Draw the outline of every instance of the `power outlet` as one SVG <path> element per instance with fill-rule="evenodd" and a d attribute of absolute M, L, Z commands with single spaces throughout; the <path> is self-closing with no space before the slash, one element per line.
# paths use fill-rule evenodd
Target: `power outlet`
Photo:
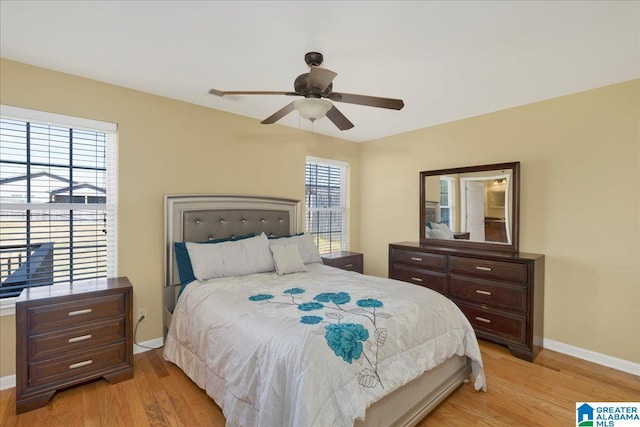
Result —
<path fill-rule="evenodd" d="M 146 318 L 147 320 L 147 308 L 145 307 L 138 309 L 138 315 L 137 319 L 140 320 L 143 316 L 145 320 Z"/>

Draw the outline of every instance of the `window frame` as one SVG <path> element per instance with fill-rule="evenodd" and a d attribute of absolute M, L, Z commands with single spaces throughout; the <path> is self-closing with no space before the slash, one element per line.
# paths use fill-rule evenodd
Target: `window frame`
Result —
<path fill-rule="evenodd" d="M 341 251 L 348 251 L 350 242 L 349 235 L 349 211 L 348 207 L 349 203 L 348 181 L 349 167 L 349 163 L 342 161 L 311 156 L 307 156 L 305 163 L 305 232 L 310 233 L 313 237 L 317 247 L 320 249 L 320 243 L 316 238 L 316 233 L 309 229 L 309 214 L 311 211 L 320 212 L 332 212 L 339 213 L 341 217 L 342 229 L 340 235 L 340 247 L 337 251 L 332 250 L 332 246 L 330 243 L 328 252 L 319 252 L 323 255 L 327 255 Z M 319 207 L 312 207 L 308 206 L 309 196 L 307 192 L 307 164 L 332 167 L 340 170 L 340 206 L 331 208 Z"/>
<path fill-rule="evenodd" d="M 85 204 L 67 203 L 56 204 L 56 207 L 68 209 L 78 208 L 81 204 L 83 210 L 104 210 L 109 220 L 106 225 L 107 234 L 106 265 L 106 277 L 117 277 L 117 153 L 117 125 L 112 123 L 58 114 L 0 104 L 0 115 L 3 119 L 20 121 L 43 125 L 67 128 L 79 131 L 104 133 L 106 137 L 106 198 L 105 203 L 89 203 Z M 15 303 L 18 297 L 12 297 L 0 298 L 0 317 L 15 314 Z M 36 203 L 3 203 L 4 209 L 35 207 Z M 46 211 L 52 208 L 42 204 L 37 208 L 42 211 Z"/>
<path fill-rule="evenodd" d="M 447 183 L 447 196 L 448 204 L 443 206 L 441 196 L 439 203 L 440 214 L 440 218 L 442 218 L 442 209 L 449 209 L 449 220 L 447 225 L 453 230 L 456 218 L 455 219 L 454 187 L 455 179 L 451 177 L 445 176 L 441 176 L 440 179 L 441 184 L 443 181 Z M 442 190 L 440 195 L 442 196 Z"/>

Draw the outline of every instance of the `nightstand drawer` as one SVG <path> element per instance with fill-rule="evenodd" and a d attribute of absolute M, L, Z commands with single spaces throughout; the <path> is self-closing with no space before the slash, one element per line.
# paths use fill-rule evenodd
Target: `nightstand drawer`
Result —
<path fill-rule="evenodd" d="M 93 374 L 101 374 L 110 369 L 116 369 L 121 364 L 126 363 L 126 356 L 125 341 L 119 343 L 96 348 L 82 352 L 78 352 L 70 356 L 39 362 L 30 363 L 28 368 L 29 370 L 29 387 L 35 387 L 63 380 L 72 381 L 75 377 L 80 376 L 88 378 Z"/>
<path fill-rule="evenodd" d="M 360 253 L 345 251 L 338 252 L 328 255 L 322 256 L 323 263 L 329 266 L 349 271 L 361 273 L 363 272 L 363 255 Z"/>
<path fill-rule="evenodd" d="M 392 248 L 391 251 L 391 263 L 400 263 L 407 264 L 439 271 L 446 271 L 447 262 L 447 258 L 443 255 L 421 252 L 405 250 L 400 250 Z"/>
<path fill-rule="evenodd" d="M 53 330 L 58 330 L 62 328 L 76 326 L 82 323 L 104 319 L 112 317 L 121 316 L 125 314 L 125 300 L 123 294 L 117 294 L 85 299 L 65 303 L 35 306 L 29 307 L 28 312 L 28 324 L 29 334 L 31 334 Z"/>
<path fill-rule="evenodd" d="M 468 275 L 484 278 L 525 284 L 528 283 L 528 270 L 526 264 L 505 261 L 481 259 L 467 257 L 451 256 L 449 269 L 450 273 Z"/>
<path fill-rule="evenodd" d="M 451 298 L 457 298 L 467 300 L 471 302 L 496 308 L 508 309 L 523 314 L 528 310 L 526 304 L 527 298 L 526 287 L 519 285 L 511 285 L 505 284 L 467 277 L 451 275 L 449 285 L 450 294 Z"/>
<path fill-rule="evenodd" d="M 475 306 L 460 302 L 459 300 L 453 300 L 465 315 L 476 331 L 481 331 L 495 337 L 501 338 L 509 342 L 526 343 L 526 317 L 516 316 L 511 316 L 506 313 L 501 313 L 496 311 Z"/>
<path fill-rule="evenodd" d="M 447 291 L 447 276 L 446 274 L 399 264 L 394 264 L 392 267 L 392 278 L 403 281 L 426 287 L 446 295 Z"/>
<path fill-rule="evenodd" d="M 92 323 L 84 326 L 58 331 L 35 335 L 28 338 L 28 352 L 30 360 L 36 361 L 43 358 L 60 356 L 81 349 L 86 349 L 95 346 L 119 341 L 125 337 L 125 320 L 123 316 L 122 318 L 109 320 L 98 323 Z"/>

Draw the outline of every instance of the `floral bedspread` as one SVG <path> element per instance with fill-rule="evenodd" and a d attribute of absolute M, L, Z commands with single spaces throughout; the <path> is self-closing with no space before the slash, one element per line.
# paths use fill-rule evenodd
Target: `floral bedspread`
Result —
<path fill-rule="evenodd" d="M 309 272 L 280 276 L 272 272 L 189 284 L 179 299 L 165 344 L 164 357 L 182 368 L 189 377 L 209 394 L 223 410 L 228 426 L 352 426 L 356 419 L 362 419 L 368 406 L 456 354 L 468 356 L 472 361 L 476 389 L 486 389 L 479 348 L 472 328 L 465 317 L 453 303 L 436 292 L 411 284 L 344 271 L 318 264 L 309 264 Z"/>

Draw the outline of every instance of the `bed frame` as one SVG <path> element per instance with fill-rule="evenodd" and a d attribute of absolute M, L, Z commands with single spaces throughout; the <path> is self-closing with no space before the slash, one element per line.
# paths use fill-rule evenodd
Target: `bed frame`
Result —
<path fill-rule="evenodd" d="M 177 298 L 180 283 L 173 248 L 173 241 L 189 241 L 198 242 L 214 239 L 264 232 L 269 236 L 280 236 L 298 233 L 302 229 L 300 201 L 271 197 L 232 195 L 166 195 L 164 199 L 165 215 L 165 227 L 164 240 L 165 246 L 163 300 L 163 330 L 166 337 Z M 373 404 L 367 410 L 365 422 L 357 421 L 354 426 L 361 427 L 414 426 L 470 376 L 471 372 L 470 362 L 463 356 L 454 356 L 438 367 L 426 372 L 420 377 Z"/>

